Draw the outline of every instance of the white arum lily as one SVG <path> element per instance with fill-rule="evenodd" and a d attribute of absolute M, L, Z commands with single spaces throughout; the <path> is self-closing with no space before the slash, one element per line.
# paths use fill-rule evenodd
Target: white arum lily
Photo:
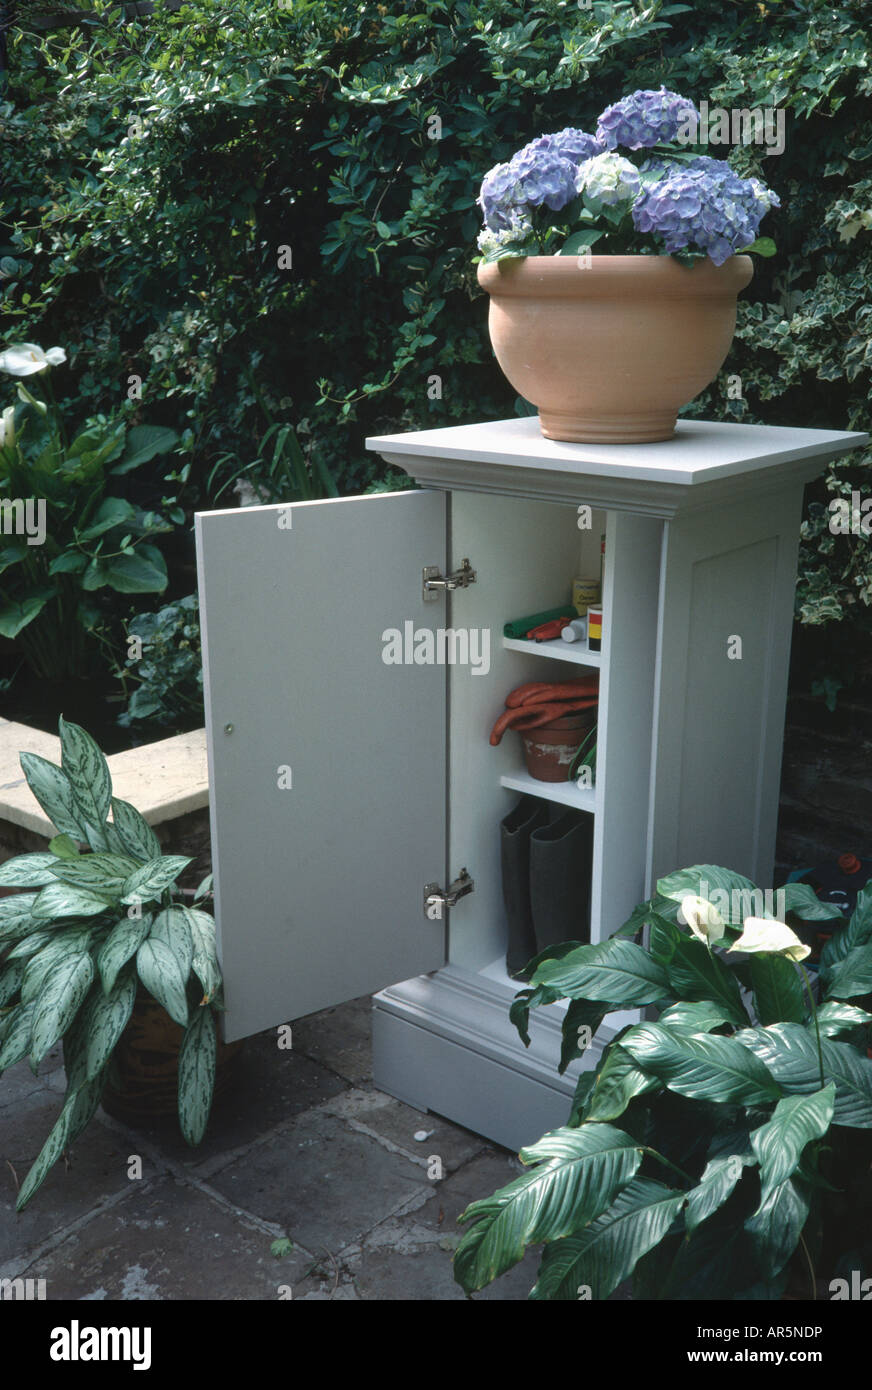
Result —
<path fill-rule="evenodd" d="M 798 963 L 811 954 L 811 948 L 803 943 L 787 925 L 774 919 L 749 917 L 744 922 L 742 934 L 728 950 L 733 951 L 741 951 L 749 954 L 766 953 L 781 955 Z"/>
<path fill-rule="evenodd" d="M 3 410 L 0 420 L 0 447 L 12 447 L 15 441 L 14 418 L 15 406 L 10 406 Z"/>
<path fill-rule="evenodd" d="M 693 935 L 708 945 L 723 938 L 725 925 L 723 918 L 711 902 L 695 895 L 687 895 L 681 899 L 680 917 L 689 927 Z"/>
<path fill-rule="evenodd" d="M 44 371 L 51 366 L 59 365 L 67 360 L 65 351 L 59 347 L 51 348 L 46 352 L 37 345 L 30 343 L 22 343 L 11 346 L 0 354 L 0 370 L 17 377 L 23 377 Z"/>

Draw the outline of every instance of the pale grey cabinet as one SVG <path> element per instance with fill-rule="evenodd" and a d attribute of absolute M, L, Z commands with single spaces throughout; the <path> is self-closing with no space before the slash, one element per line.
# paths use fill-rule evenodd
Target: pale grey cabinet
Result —
<path fill-rule="evenodd" d="M 414 492 L 200 513 L 196 522 L 205 672 L 216 912 L 227 999 L 226 1038 L 237 1038 L 377 990 L 374 1004 L 375 1084 L 423 1109 L 431 1109 L 513 1148 L 564 1121 L 579 1064 L 558 1078 L 560 1009 L 538 1011 L 527 1050 L 507 1018 L 516 983 L 505 974 L 498 826 L 521 790 L 576 806 L 594 816 L 591 939 L 608 936 L 664 872 L 696 862 L 722 863 L 771 885 L 798 536 L 804 485 L 831 459 L 865 442 L 866 435 L 684 421 L 671 442 L 640 446 L 583 446 L 544 440 L 533 418 L 380 437 L 367 443 L 423 486 Z M 596 787 L 531 782 L 517 736 L 492 748 L 487 736 L 509 690 L 524 681 L 576 675 L 588 665 L 601 675 Z M 562 602 L 574 574 L 598 569 L 600 534 L 606 535 L 602 652 L 503 639 L 503 622 Z M 465 869 L 474 886 L 449 907 L 443 900 Z M 632 1015 L 613 1015 L 601 1031 L 601 1042 Z"/>

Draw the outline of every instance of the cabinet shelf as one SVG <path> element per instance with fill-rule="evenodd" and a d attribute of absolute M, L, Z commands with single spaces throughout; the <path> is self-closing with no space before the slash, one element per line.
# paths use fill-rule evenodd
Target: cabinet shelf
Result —
<path fill-rule="evenodd" d="M 502 638 L 503 648 L 595 668 L 601 667 L 602 652 L 589 652 L 587 639 L 574 643 L 565 642 L 560 638 L 542 642 L 525 639 Z"/>
<path fill-rule="evenodd" d="M 596 795 L 594 788 L 579 788 L 575 783 L 565 782 L 546 782 L 535 778 L 525 771 L 519 770 L 510 774 L 505 774 L 500 777 L 500 784 L 507 788 L 571 807 L 574 809 L 593 813 L 595 809 Z"/>

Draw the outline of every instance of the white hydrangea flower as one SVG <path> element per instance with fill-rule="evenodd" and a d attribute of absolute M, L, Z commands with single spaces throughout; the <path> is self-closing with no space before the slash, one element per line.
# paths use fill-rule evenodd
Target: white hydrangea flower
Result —
<path fill-rule="evenodd" d="M 632 202 L 641 190 L 641 182 L 638 170 L 632 162 L 614 153 L 604 153 L 583 161 L 579 166 L 576 181 L 577 191 L 597 200 L 605 206 L 615 206 L 623 202 Z"/>

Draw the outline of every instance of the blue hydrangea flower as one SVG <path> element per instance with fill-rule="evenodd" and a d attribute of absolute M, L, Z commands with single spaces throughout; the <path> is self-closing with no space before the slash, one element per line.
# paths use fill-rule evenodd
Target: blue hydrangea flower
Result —
<path fill-rule="evenodd" d="M 545 136 L 533 141 L 512 157 L 510 161 L 496 166 L 485 175 L 478 200 L 483 212 L 486 226 L 493 231 L 505 230 L 510 226 L 512 217 L 525 207 L 546 206 L 553 211 L 559 211 L 576 196 L 576 164 L 551 145 L 551 137 Z"/>
<path fill-rule="evenodd" d="M 631 202 L 640 191 L 641 183 L 639 172 L 634 164 L 621 156 L 611 153 L 604 153 L 586 160 L 579 166 L 576 184 L 579 193 L 585 194 L 606 206 L 614 206 L 624 202 Z"/>
<path fill-rule="evenodd" d="M 742 179 L 723 161 L 702 156 L 689 162 L 649 160 L 645 164 L 661 175 L 656 182 L 645 185 L 632 210 L 633 222 L 639 232 L 653 234 L 661 239 L 666 253 L 694 250 L 708 254 L 716 265 L 723 264 L 730 256 L 756 239 L 760 222 L 770 208 L 781 206 L 778 197 L 755 179 Z"/>
<path fill-rule="evenodd" d="M 619 146 L 634 150 L 674 141 L 682 127 L 692 118 L 698 120 L 699 114 L 692 101 L 666 89 L 664 85 L 658 90 L 639 90 L 603 111 L 597 124 L 597 137 L 606 148 L 613 149 Z"/>
<path fill-rule="evenodd" d="M 585 160 L 603 152 L 605 148 L 596 137 L 576 128 L 568 127 L 556 133 L 542 137 L 558 153 L 578 165 Z"/>

